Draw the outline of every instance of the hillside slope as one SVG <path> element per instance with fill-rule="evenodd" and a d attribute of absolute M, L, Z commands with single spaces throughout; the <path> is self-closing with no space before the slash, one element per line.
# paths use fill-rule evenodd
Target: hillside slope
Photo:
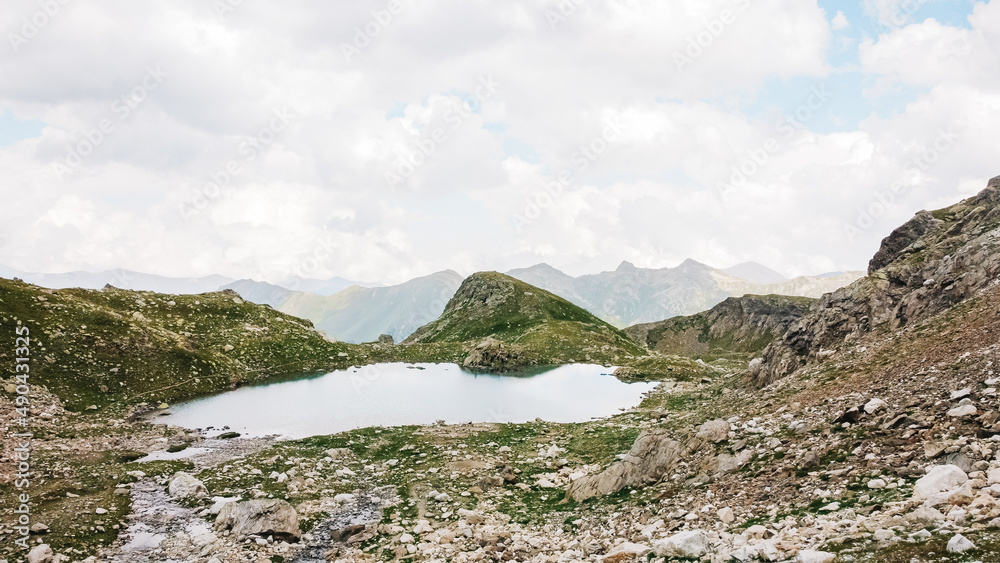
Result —
<path fill-rule="evenodd" d="M 749 359 L 785 333 L 790 325 L 807 314 L 814 299 L 773 295 L 761 296 L 749 295 L 737 298 L 729 298 L 707 311 L 690 316 L 676 317 L 662 321 L 631 326 L 624 330 L 626 334 L 658 352 L 711 360 L 724 357 Z"/>
<path fill-rule="evenodd" d="M 390 334 L 398 343 L 418 328 L 437 318 L 462 282 L 462 276 L 452 270 L 448 270 L 408 281 L 394 286 L 369 288 L 354 286 L 329 296 L 323 296 L 310 293 L 296 292 L 289 294 L 278 307 L 280 311 L 313 321 L 318 329 L 340 340 L 357 343 L 374 341 L 382 334 Z"/>
<path fill-rule="evenodd" d="M 932 212 L 922 211 L 883 240 L 881 248 L 871 261 L 866 277 L 821 299 L 812 313 L 793 326 L 780 341 L 775 342 L 764 351 L 763 360 L 751 373 L 754 383 L 762 387 L 792 373 L 806 363 L 830 357 L 865 333 L 889 331 L 927 319 L 996 284 L 1000 275 L 1000 177 L 990 180 L 987 188 L 977 195 L 951 207 Z"/>
<path fill-rule="evenodd" d="M 172 295 L 107 288 L 100 290 L 76 289 L 54 290 L 0 278 L 0 331 L 11 336 L 11 346 L 0 347 L 0 362 L 13 366 L 13 336 L 17 325 L 27 326 L 30 332 L 31 384 L 47 386 L 73 410 L 116 402 L 162 402 L 228 389 L 277 375 L 347 366 L 357 351 L 350 345 L 329 342 L 306 321 L 245 301 L 232 291 L 191 295 Z"/>
<path fill-rule="evenodd" d="M 628 357 L 645 355 L 645 350 L 620 331 L 583 309 L 556 295 L 500 273 L 484 272 L 472 275 L 463 282 L 438 319 L 420 328 L 405 340 L 403 344 L 456 342 L 479 343 L 466 364 L 493 367 L 516 364 L 523 365 L 574 361 L 615 362 Z"/>
<path fill-rule="evenodd" d="M 677 316 L 696 314 L 707 310 L 730 297 L 773 294 L 815 298 L 849 284 L 862 276 L 862 272 L 847 272 L 826 276 L 803 276 L 791 279 L 776 280 L 777 275 L 758 265 L 745 264 L 726 270 L 719 270 L 692 260 L 687 260 L 673 268 L 651 269 L 639 268 L 625 261 L 615 271 L 583 276 L 575 278 L 545 264 L 510 271 L 509 275 L 525 282 L 550 291 L 591 312 L 613 325 L 621 327 L 642 323 L 654 322 Z M 728 272 L 741 273 L 757 280 L 774 279 L 773 283 L 756 283 Z"/>

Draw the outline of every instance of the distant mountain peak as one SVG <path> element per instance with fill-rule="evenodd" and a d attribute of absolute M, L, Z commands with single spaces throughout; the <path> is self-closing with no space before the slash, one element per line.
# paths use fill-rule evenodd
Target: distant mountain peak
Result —
<path fill-rule="evenodd" d="M 622 261 L 617 268 L 616 271 L 620 272 L 623 271 L 628 271 L 637 269 L 635 265 L 628 261 Z"/>
<path fill-rule="evenodd" d="M 766 266 L 755 262 L 749 261 L 721 270 L 727 274 L 748 281 L 759 284 L 772 284 L 784 281 L 788 278 Z"/>

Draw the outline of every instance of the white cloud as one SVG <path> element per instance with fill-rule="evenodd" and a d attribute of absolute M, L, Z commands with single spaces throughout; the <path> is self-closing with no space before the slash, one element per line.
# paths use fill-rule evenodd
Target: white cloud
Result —
<path fill-rule="evenodd" d="M 0 262 L 29 271 L 123 267 L 170 275 L 222 274 L 278 279 L 297 269 L 313 277 L 338 275 L 391 282 L 441 269 L 504 269 L 546 260 L 577 273 L 613 267 L 624 258 L 645 266 L 672 265 L 689 256 L 721 266 L 752 258 L 795 273 L 863 266 L 885 232 L 925 202 L 966 191 L 989 176 L 996 150 L 987 132 L 997 130 L 997 2 L 977 5 L 970 31 L 931 21 L 902 27 L 860 47 L 862 69 L 885 84 L 919 88 L 924 92 L 898 115 L 864 120 L 856 131 L 825 134 L 776 131 L 776 120 L 740 111 L 765 83 L 780 80 L 834 81 L 825 58 L 834 30 L 849 24 L 841 11 L 829 22 L 815 2 L 722 0 L 665 3 L 652 0 L 591 0 L 553 24 L 554 0 L 447 3 L 403 1 L 403 9 L 348 61 L 342 51 L 387 3 L 380 0 L 341 5 L 315 1 L 286 5 L 247 2 L 219 19 L 209 3 L 186 0 L 161 5 L 105 0 L 68 6 L 17 53 L 0 51 L 0 107 L 48 123 L 41 136 L 0 149 L 0 196 L 17 204 L 0 208 Z M 937 129 L 955 123 L 963 128 L 959 142 L 856 242 L 847 242 L 843 230 L 934 136 Z M 510 221 L 567 168 L 575 173 L 565 192 L 519 233 Z M 723 200 L 717 185 L 771 138 L 780 146 L 740 190 Z M 385 175 L 441 129 L 445 136 L 402 183 L 391 190 Z M 71 173 L 58 178 L 51 167 L 82 146 L 104 118 L 114 126 Z M 610 118 L 622 123 L 622 133 L 581 171 L 579 149 L 599 139 Z M 149 67 L 164 75 L 126 115 L 115 108 L 147 80 Z M 470 114 L 457 114 L 486 76 L 498 85 Z M 509 138 L 537 153 L 537 163 L 504 154 Z M 203 209 L 186 219 L 179 210 L 200 194 Z M 270 131 L 276 110 L 293 114 L 286 127 Z M 35 2 L 17 0 L 8 13 L 32 14 Z M 892 5 L 875 1 L 873 10 L 890 15 Z M 675 53 L 692 59 L 678 70 Z M 226 184 L 206 197 L 208 183 Z"/>
<path fill-rule="evenodd" d="M 834 30 L 841 30 L 850 27 L 850 24 L 846 16 L 843 11 L 838 10 L 834 17 L 831 21 L 831 25 Z"/>

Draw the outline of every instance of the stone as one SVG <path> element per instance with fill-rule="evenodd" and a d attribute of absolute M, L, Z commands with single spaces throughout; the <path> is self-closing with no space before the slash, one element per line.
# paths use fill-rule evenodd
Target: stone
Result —
<path fill-rule="evenodd" d="M 936 495 L 947 492 L 957 490 L 968 481 L 968 475 L 958 467 L 953 465 L 940 465 L 927 468 L 927 474 L 918 480 L 914 486 L 914 498 L 929 499 Z"/>
<path fill-rule="evenodd" d="M 868 414 L 873 414 L 886 407 L 887 406 L 886 402 L 878 398 L 874 398 L 864 405 L 863 410 Z"/>
<path fill-rule="evenodd" d="M 765 539 L 771 537 L 771 532 L 765 527 L 761 525 L 755 525 L 748 528 L 745 532 L 746 537 L 753 539 Z"/>
<path fill-rule="evenodd" d="M 883 542 L 889 541 L 895 538 L 895 534 L 892 530 L 888 529 L 879 529 L 874 532 L 873 536 L 876 541 Z"/>
<path fill-rule="evenodd" d="M 297 541 L 301 535 L 297 514 L 294 508 L 286 501 L 278 499 L 255 499 L 253 500 L 229 503 L 223 506 L 216 520 L 215 525 L 216 530 L 231 530 L 232 534 L 241 537 L 256 535 L 265 537 L 271 535 L 285 541 Z"/>
<path fill-rule="evenodd" d="M 731 427 L 729 423 L 722 419 L 717 419 L 705 423 L 697 429 L 696 437 L 710 442 L 717 443 L 728 439 L 729 434 Z"/>
<path fill-rule="evenodd" d="M 833 553 L 810 550 L 800 550 L 794 561 L 798 563 L 833 563 L 836 559 L 836 555 Z"/>
<path fill-rule="evenodd" d="M 639 559 L 650 553 L 651 549 L 649 546 L 627 542 L 617 545 L 610 553 L 601 558 L 602 563 L 618 563 L 626 561 L 631 561 Z"/>
<path fill-rule="evenodd" d="M 717 515 L 722 522 L 727 525 L 735 521 L 735 516 L 731 508 L 725 507 L 717 511 Z"/>
<path fill-rule="evenodd" d="M 168 485 L 168 492 L 171 497 L 176 498 L 202 498 L 208 496 L 208 492 L 204 484 L 199 480 L 193 476 L 185 472 L 177 472 L 171 478 Z"/>
<path fill-rule="evenodd" d="M 28 554 L 27 559 L 28 563 L 52 563 L 54 556 L 53 552 L 49 545 L 45 544 L 40 544 L 31 549 Z"/>
<path fill-rule="evenodd" d="M 709 550 L 709 539 L 706 533 L 700 530 L 691 530 L 678 533 L 668 538 L 654 542 L 653 549 L 657 557 L 674 557 L 696 559 L 701 557 Z"/>
<path fill-rule="evenodd" d="M 976 546 L 969 540 L 960 534 L 956 534 L 947 544 L 946 548 L 949 553 L 962 553 L 976 548 Z"/>
<path fill-rule="evenodd" d="M 325 451 L 326 456 L 330 457 L 333 460 L 338 460 L 347 457 L 353 453 L 349 448 L 333 448 Z"/>
<path fill-rule="evenodd" d="M 30 528 L 30 533 L 35 534 L 44 534 L 50 532 L 49 528 L 46 524 L 39 522 L 35 522 L 37 523 L 32 524 Z"/>
<path fill-rule="evenodd" d="M 378 337 L 378 344 L 385 345 L 393 346 L 395 344 L 394 339 L 391 335 L 387 334 L 383 334 Z"/>
<path fill-rule="evenodd" d="M 212 497 L 213 503 L 209 510 L 210 514 L 218 515 L 222 508 L 227 504 L 233 502 L 237 502 L 243 499 L 237 496 L 238 497 Z"/>
<path fill-rule="evenodd" d="M 468 523 L 473 525 L 482 524 L 484 521 L 483 517 L 476 512 L 471 510 L 465 509 L 459 509 L 457 512 L 458 516 L 465 520 Z"/>
<path fill-rule="evenodd" d="M 662 430 L 643 431 L 635 441 L 629 453 L 599 474 L 582 477 L 572 482 L 567 490 L 567 496 L 578 502 L 591 498 L 615 493 L 627 487 L 641 486 L 657 481 L 677 462 L 681 452 L 681 445 Z"/>
<path fill-rule="evenodd" d="M 932 526 L 945 520 L 944 514 L 933 508 L 924 506 L 918 508 L 906 516 L 906 520 L 911 523 L 920 526 Z"/>
<path fill-rule="evenodd" d="M 867 489 L 882 489 L 886 488 L 887 484 L 885 480 L 881 479 L 873 479 L 867 483 Z"/>
<path fill-rule="evenodd" d="M 971 404 L 967 404 L 956 407 L 948 411 L 947 415 L 954 418 L 960 418 L 964 417 L 973 416 L 977 414 L 978 412 L 977 408 Z"/>

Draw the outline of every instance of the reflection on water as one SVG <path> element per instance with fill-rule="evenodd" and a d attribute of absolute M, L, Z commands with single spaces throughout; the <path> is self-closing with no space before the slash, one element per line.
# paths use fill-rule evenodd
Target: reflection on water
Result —
<path fill-rule="evenodd" d="M 503 375 L 467 371 L 454 364 L 393 364 L 378 364 L 240 389 L 173 406 L 171 414 L 156 419 L 160 422 L 189 428 L 226 427 L 249 436 L 277 434 L 290 438 L 330 434 L 363 427 L 430 424 L 442 419 L 448 423 L 477 422 L 525 422 L 538 418 L 554 422 L 580 422 L 618 412 L 619 408 L 637 406 L 643 394 L 655 386 L 650 383 L 624 383 L 609 375 L 611 369 L 602 366 L 578 364 L 555 367 L 541 367 Z"/>

